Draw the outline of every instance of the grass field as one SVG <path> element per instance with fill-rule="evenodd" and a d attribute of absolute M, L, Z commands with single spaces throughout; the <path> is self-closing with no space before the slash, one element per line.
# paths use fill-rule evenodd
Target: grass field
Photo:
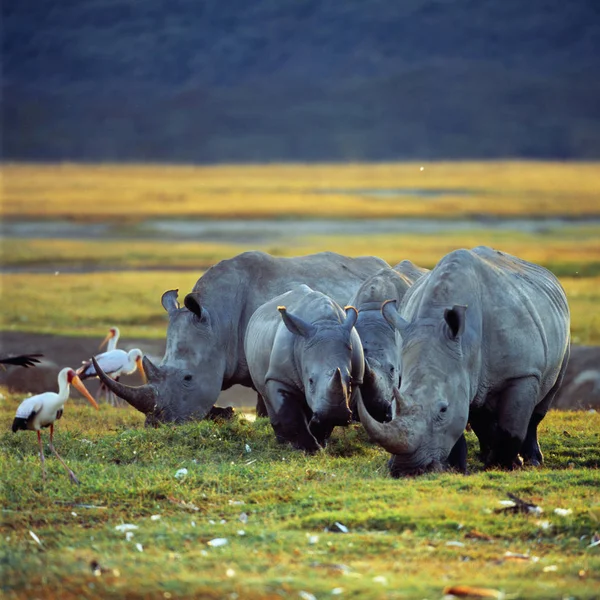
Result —
<path fill-rule="evenodd" d="M 35 433 L 10 433 L 10 424 L 20 398 L 3 391 L 0 400 L 0 591 L 5 598 L 194 598 L 259 599 L 294 598 L 439 599 L 451 585 L 485 586 L 515 599 L 597 599 L 600 586 L 600 546 L 589 545 L 600 530 L 600 414 L 552 412 L 539 428 L 547 465 L 541 470 L 483 472 L 475 454 L 475 438 L 469 433 L 471 475 L 437 474 L 394 481 L 387 474 L 385 452 L 369 443 L 360 425 L 337 431 L 326 451 L 311 457 L 276 444 L 268 421 L 238 418 L 229 423 L 204 422 L 145 431 L 141 413 L 102 406 L 99 413 L 72 402 L 57 427 L 57 447 L 83 483 L 75 488 L 54 458 L 47 459 L 49 481 L 42 485 Z M 4 219 L 98 221 L 116 223 L 126 240 L 3 238 L 0 330 L 103 337 L 110 325 L 118 325 L 124 337 L 160 338 L 166 335 L 167 318 L 159 299 L 164 290 L 178 287 L 182 298 L 208 266 L 251 247 L 233 238 L 216 243 L 140 239 L 138 227 L 145 218 L 317 218 L 354 219 L 410 217 L 455 219 L 469 217 L 600 217 L 600 168 L 598 164 L 509 162 L 315 166 L 291 165 L 204 167 L 138 166 L 2 165 L 2 215 Z M 526 233 L 505 229 L 430 234 L 291 237 L 257 246 L 280 257 L 331 249 L 349 255 L 375 254 L 394 264 L 406 258 L 429 268 L 452 249 L 487 244 L 548 267 L 560 277 L 571 305 L 573 341 L 580 344 L 600 344 L 600 226 L 565 225 Z M 542 515 L 496 513 L 509 491 L 544 508 Z M 347 526 L 349 533 L 326 532 L 337 521 Z M 128 537 L 114 527 L 125 524 L 137 525 Z M 225 546 L 210 546 L 209 540 L 227 538 Z M 180 467 L 189 470 L 183 479 L 174 478 Z M 572 511 L 565 515 L 555 514 L 555 507 Z"/>
<path fill-rule="evenodd" d="M 2 520 L 0 554 L 0 587 L 6 600 L 26 598 L 76 598 L 311 598 L 419 598 L 440 599 L 446 586 L 463 584 L 500 590 L 509 598 L 545 599 L 597 599 L 600 582 L 600 546 L 590 547 L 594 533 L 600 530 L 600 414 L 551 413 L 541 425 L 541 441 L 547 467 L 516 472 L 484 471 L 475 456 L 475 439 L 469 434 L 471 475 L 437 474 L 395 481 L 387 476 L 385 452 L 369 443 L 359 425 L 337 430 L 327 450 L 312 458 L 277 444 L 267 420 L 238 418 L 229 423 L 207 422 L 145 430 L 139 412 L 102 406 L 100 413 L 76 404 L 69 405 L 57 429 L 56 446 L 83 483 L 75 488 L 55 458 L 47 459 L 49 481 L 43 486 L 34 433 L 8 431 L 18 398 L 9 397 L 0 412 L 0 456 Z M 544 508 L 542 515 L 496 513 L 509 491 Z M 128 538 L 115 528 L 125 523 L 137 526 Z M 337 522 L 348 528 L 348 533 L 325 532 Z M 184 478 L 176 479 L 175 472 L 182 468 L 189 470 Z M 227 539 L 224 546 L 210 546 L 210 540 Z M 571 511 L 565 516 L 554 514 L 555 507 Z"/>
<path fill-rule="evenodd" d="M 538 215 L 542 216 L 561 215 L 576 217 L 600 214 L 598 192 L 600 168 L 597 163 L 508 162 L 459 162 L 453 163 L 227 166 L 197 167 L 152 165 L 4 165 L 1 170 L 3 181 L 3 214 L 11 218 L 63 217 L 76 220 L 119 219 L 134 222 L 152 216 L 199 216 L 217 218 L 249 218 L 311 216 L 341 218 L 364 218 L 419 215 L 451 217 L 469 215 L 512 216 Z M 399 190 L 430 190 L 440 194 L 425 198 L 421 195 L 377 195 L 370 192 Z"/>

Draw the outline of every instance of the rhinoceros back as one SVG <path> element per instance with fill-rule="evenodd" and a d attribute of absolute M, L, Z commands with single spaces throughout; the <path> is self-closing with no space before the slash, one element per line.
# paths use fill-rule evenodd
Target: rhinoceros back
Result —
<path fill-rule="evenodd" d="M 480 396 L 506 380 L 532 375 L 539 377 L 542 384 L 541 398 L 547 393 L 557 379 L 569 347 L 569 310 L 565 293 L 556 277 L 547 269 L 502 252 L 486 247 L 478 247 L 471 250 L 458 250 L 445 256 L 434 269 L 422 277 L 406 293 L 401 309 L 402 316 L 409 322 L 417 318 L 439 318 L 444 309 L 457 305 L 467 306 L 467 319 L 473 354 L 480 345 L 481 358 L 479 378 L 486 391 L 480 389 Z"/>

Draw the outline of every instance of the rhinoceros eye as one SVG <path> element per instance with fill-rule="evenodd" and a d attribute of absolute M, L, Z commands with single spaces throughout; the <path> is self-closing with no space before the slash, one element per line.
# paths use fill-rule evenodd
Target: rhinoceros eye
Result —
<path fill-rule="evenodd" d="M 442 414 L 447 412 L 448 408 L 448 403 L 444 401 L 441 401 L 439 404 L 439 412 L 442 413 Z"/>
<path fill-rule="evenodd" d="M 193 376 L 190 374 L 188 374 L 184 376 L 184 381 L 188 382 L 192 380 Z"/>

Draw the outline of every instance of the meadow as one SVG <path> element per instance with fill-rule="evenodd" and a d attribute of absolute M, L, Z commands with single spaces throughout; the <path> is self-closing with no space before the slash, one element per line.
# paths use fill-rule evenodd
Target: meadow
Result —
<path fill-rule="evenodd" d="M 387 474 L 385 451 L 369 443 L 360 425 L 336 430 L 327 450 L 311 457 L 276 444 L 269 422 L 241 415 L 226 423 L 205 422 L 145 430 L 141 413 L 102 405 L 99 413 L 72 401 L 57 427 L 56 446 L 83 483 L 74 487 L 55 458 L 47 459 L 48 481 L 42 484 L 35 434 L 8 430 L 20 397 L 1 388 L 0 409 L 0 589 L 6 598 L 68 598 L 331 598 L 442 598 L 445 588 L 455 585 L 483 586 L 506 598 L 597 598 L 600 587 L 600 546 L 595 545 L 600 527 L 600 416 L 596 413 L 550 413 L 540 426 L 545 467 L 512 472 L 482 471 L 473 434 L 468 434 L 470 476 L 445 473 L 393 481 Z M 350 165 L 287 165 L 198 167 L 149 165 L 2 165 L 2 216 L 6 223 L 47 223 L 110 224 L 112 236 L 69 237 L 3 236 L 0 331 L 103 337 L 109 325 L 118 325 L 124 337 L 165 338 L 167 318 L 159 299 L 165 289 L 178 288 L 182 299 L 207 267 L 251 247 L 284 257 L 329 249 L 353 256 L 373 253 L 393 264 L 407 258 L 429 269 L 451 249 L 487 244 L 548 267 L 561 279 L 571 305 L 573 342 L 600 345 L 600 166 L 596 163 L 493 162 Z M 249 243 L 231 236 L 219 240 L 149 237 L 142 225 L 148 219 L 278 219 L 287 224 L 314 219 L 365 223 L 365 234 L 283 236 Z M 473 219 L 471 229 L 397 235 L 367 232 L 370 219 Z M 543 507 L 544 513 L 514 514 L 500 509 L 509 492 Z M 484 225 L 503 218 L 540 220 L 540 226 L 525 230 Z M 114 528 L 127 524 L 137 526 L 128 533 Z M 336 521 L 349 529 L 347 533 L 336 532 Z M 188 474 L 179 479 L 174 474 L 184 467 Z"/>
<path fill-rule="evenodd" d="M 387 477 L 385 451 L 369 443 L 360 425 L 336 430 L 328 448 L 313 457 L 277 444 L 267 419 L 251 422 L 242 415 L 227 423 L 204 422 L 144 430 L 139 412 L 102 406 L 99 413 L 85 406 L 70 405 L 57 428 L 57 449 L 82 482 L 74 487 L 56 458 L 47 458 L 48 480 L 43 485 L 33 432 L 10 433 L 11 401 L 0 412 L 0 456 L 2 520 L 0 554 L 0 587 L 6 600 L 55 597 L 58 589 L 62 598 L 288 598 L 441 599 L 445 588 L 462 584 L 496 590 L 496 597 L 533 599 L 596 598 L 600 584 L 600 547 L 595 545 L 600 527 L 600 414 L 551 412 L 540 427 L 546 467 L 515 472 L 482 471 L 473 434 L 468 434 L 470 476 L 445 473 L 398 480 Z M 501 505 L 509 492 L 542 508 L 542 513 L 515 514 Z"/>

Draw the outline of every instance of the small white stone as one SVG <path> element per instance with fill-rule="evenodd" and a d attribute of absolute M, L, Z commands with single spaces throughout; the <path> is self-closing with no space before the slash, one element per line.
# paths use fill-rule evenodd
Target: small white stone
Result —
<path fill-rule="evenodd" d="M 216 538 L 207 542 L 207 546 L 208 545 L 212 547 L 218 547 L 223 546 L 228 544 L 228 539 L 224 538 Z"/>
<path fill-rule="evenodd" d="M 115 526 L 115 530 L 122 532 L 132 531 L 137 529 L 140 528 L 136 525 L 132 524 L 123 524 Z"/>
<path fill-rule="evenodd" d="M 178 479 L 182 479 L 186 477 L 188 473 L 188 471 L 186 468 L 182 468 L 178 470 L 177 470 L 174 476 Z"/>
<path fill-rule="evenodd" d="M 153 515 L 149 518 L 153 521 L 156 521 L 161 519 L 161 515 L 157 514 Z"/>
<path fill-rule="evenodd" d="M 139 552 L 143 552 L 143 547 L 141 543 L 136 543 L 136 548 Z"/>

